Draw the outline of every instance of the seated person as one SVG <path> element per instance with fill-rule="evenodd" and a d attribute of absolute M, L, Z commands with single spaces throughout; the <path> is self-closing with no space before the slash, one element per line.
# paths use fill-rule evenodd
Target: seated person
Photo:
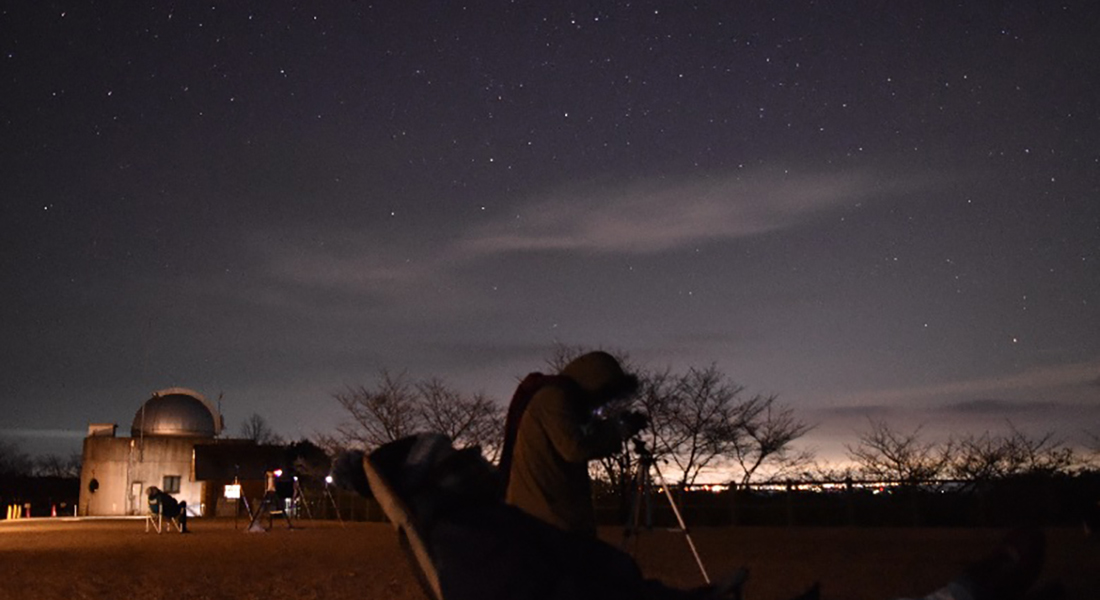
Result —
<path fill-rule="evenodd" d="M 567 364 L 558 375 L 531 374 L 521 382 L 509 406 L 499 472 L 505 487 L 505 501 L 529 514 L 564 530 L 596 537 L 596 522 L 589 471 L 589 461 L 609 456 L 620 450 L 624 441 L 629 439 L 646 426 L 646 417 L 639 413 L 625 413 L 612 418 L 595 417 L 598 412 L 609 409 L 609 404 L 633 396 L 640 386 L 636 376 L 626 372 L 616 358 L 605 352 L 597 351 L 583 354 Z"/>
<path fill-rule="evenodd" d="M 179 528 L 182 533 L 187 533 L 187 521 L 186 502 L 180 502 L 167 493 L 154 486 L 150 486 L 147 491 L 149 508 L 151 513 L 155 515 L 160 515 L 164 518 L 171 520 L 178 520 Z"/>

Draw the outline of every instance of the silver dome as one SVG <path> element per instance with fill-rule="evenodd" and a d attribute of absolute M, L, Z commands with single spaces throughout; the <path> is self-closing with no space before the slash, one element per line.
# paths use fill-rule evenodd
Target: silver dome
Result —
<path fill-rule="evenodd" d="M 169 388 L 154 393 L 135 414 L 131 431 L 132 437 L 151 436 L 196 437 L 214 437 L 220 433 L 222 424 L 221 416 L 200 393 L 184 388 Z"/>

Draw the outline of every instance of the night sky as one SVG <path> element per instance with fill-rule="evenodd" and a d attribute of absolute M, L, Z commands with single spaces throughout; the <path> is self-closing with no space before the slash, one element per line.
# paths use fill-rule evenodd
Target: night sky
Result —
<path fill-rule="evenodd" d="M 636 363 L 678 369 L 715 364 L 750 393 L 775 393 L 817 428 L 805 440 L 825 458 L 839 455 L 873 417 L 933 438 L 955 432 L 1050 431 L 1074 445 L 1100 432 L 1100 28 L 1096 2 L 893 3 L 876 2 L 447 2 L 199 3 L 15 2 L 0 11 L 0 319 L 0 435 L 31 453 L 76 451 L 89 422 L 116 422 L 125 436 L 135 412 L 154 390 L 179 385 L 220 400 L 230 435 L 255 411 L 287 438 L 330 431 L 343 417 L 331 393 L 376 381 L 380 370 L 443 378 L 461 390 L 507 400 L 518 378 L 544 367 L 555 343 L 625 350 Z"/>

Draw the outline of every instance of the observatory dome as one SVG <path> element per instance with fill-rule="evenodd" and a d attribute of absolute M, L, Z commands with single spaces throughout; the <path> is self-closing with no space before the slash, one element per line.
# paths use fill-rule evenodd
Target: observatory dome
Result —
<path fill-rule="evenodd" d="M 153 436 L 186 437 L 214 437 L 219 434 L 222 428 L 222 417 L 200 393 L 184 388 L 168 388 L 154 393 L 135 414 L 131 431 L 132 437 Z"/>

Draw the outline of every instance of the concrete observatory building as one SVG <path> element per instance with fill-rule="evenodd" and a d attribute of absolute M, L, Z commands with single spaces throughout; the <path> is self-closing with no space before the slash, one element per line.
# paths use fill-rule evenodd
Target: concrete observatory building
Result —
<path fill-rule="evenodd" d="M 184 388 L 172 387 L 155 392 L 137 411 L 132 422 L 130 437 L 116 437 L 116 424 L 91 424 L 84 442 L 79 507 L 80 514 L 101 516 L 138 515 L 147 513 L 146 488 L 155 486 L 186 502 L 190 516 L 201 516 L 214 509 L 205 505 L 213 496 L 206 491 L 204 482 L 196 480 L 194 469 L 195 447 L 215 443 L 224 426 L 223 418 L 219 411 L 198 392 Z"/>

